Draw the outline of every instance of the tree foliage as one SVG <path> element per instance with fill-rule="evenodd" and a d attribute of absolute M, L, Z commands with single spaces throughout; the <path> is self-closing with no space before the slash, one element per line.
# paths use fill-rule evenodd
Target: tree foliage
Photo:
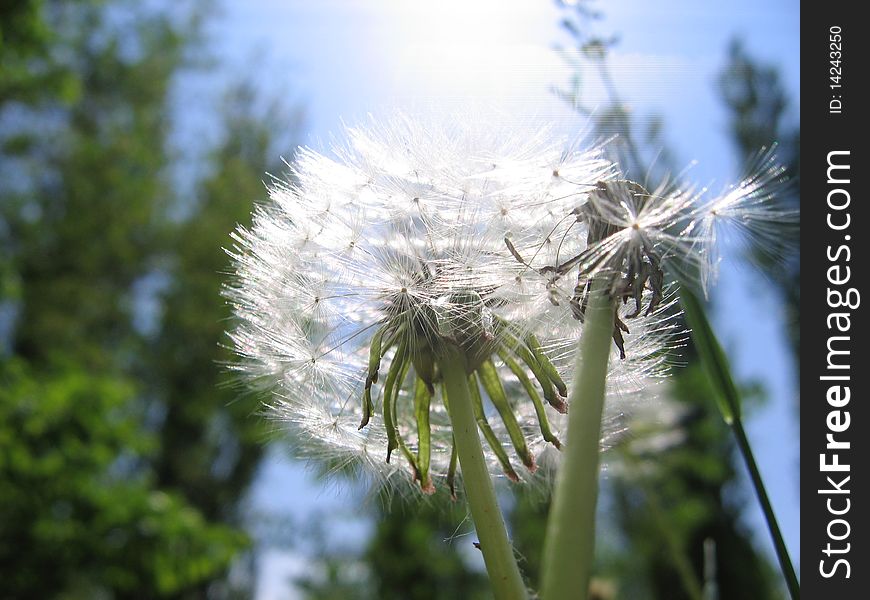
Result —
<path fill-rule="evenodd" d="M 179 493 L 159 488 L 149 464 L 157 447 L 157 437 L 143 426 L 144 417 L 129 400 L 136 395 L 135 383 L 117 376 L 94 374 L 75 365 L 35 369 L 19 360 L 5 362 L 0 370 L 0 497 L 4 498 L 0 518 L 0 571 L 3 581 L 3 598 L 51 597 L 63 594 L 82 598 L 110 590 L 125 597 L 142 593 L 149 597 L 171 597 L 217 575 L 247 541 L 244 534 L 228 526 L 210 522 Z"/>
<path fill-rule="evenodd" d="M 218 301 L 227 260 L 222 250 L 235 223 L 246 221 L 253 201 L 262 195 L 261 175 L 276 156 L 274 131 L 295 126 L 274 107 L 260 112 L 251 86 L 237 85 L 227 97 L 217 127 L 219 140 L 205 154 L 207 167 L 186 198 L 177 179 L 192 176 L 171 141 L 176 121 L 171 96 L 180 74 L 204 55 L 196 31 L 206 7 L 199 3 L 174 5 L 172 10 L 121 0 L 110 2 L 53 3 L 36 1 L 4 4 L 0 42 L 0 418 L 0 577 L 3 597 L 200 597 L 208 589 L 219 592 L 232 560 L 249 545 L 237 509 L 261 456 L 265 433 L 252 398 L 240 399 L 226 386 L 220 363 L 230 357 L 220 346 L 229 310 Z"/>

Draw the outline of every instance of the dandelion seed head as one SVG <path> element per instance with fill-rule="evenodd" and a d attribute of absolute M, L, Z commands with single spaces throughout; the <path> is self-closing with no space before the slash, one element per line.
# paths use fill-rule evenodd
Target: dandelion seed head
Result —
<path fill-rule="evenodd" d="M 540 269 L 587 249 L 590 224 L 576 219 L 576 209 L 586 205 L 599 182 L 612 179 L 617 171 L 597 147 L 583 151 L 543 129 L 505 137 L 495 129 L 476 125 L 441 127 L 400 116 L 382 124 L 375 120 L 347 131 L 346 139 L 327 154 L 302 148 L 286 177 L 271 177 L 268 202 L 255 208 L 250 228 L 237 228 L 230 251 L 235 274 L 225 293 L 235 311 L 237 324 L 229 336 L 241 359 L 232 367 L 271 393 L 265 411 L 287 430 L 299 455 L 340 468 L 358 467 L 380 484 L 417 479 L 424 490 L 451 483 L 452 430 L 442 394 L 436 357 L 442 344 L 452 344 L 462 349 L 471 379 L 479 370 L 494 369 L 503 389 L 486 387 L 479 376 L 483 418 L 493 434 L 485 453 L 492 473 L 528 481 L 546 477 L 533 474 L 536 464 L 555 464 L 566 425 L 564 379 L 569 381 L 581 325 L 558 302 L 572 297 L 572 283 L 552 280 Z M 642 316 L 626 339 L 639 350 L 617 364 L 607 385 L 615 409 L 666 369 L 660 351 L 669 330 L 656 315 Z M 511 423 L 496 408 L 502 393 L 527 445 L 519 448 L 510 433 Z M 523 264 L 506 248 L 505 239 L 512 239 L 530 261 Z M 428 431 L 421 430 L 417 404 L 428 400 Z M 424 435 L 429 437 L 430 454 L 423 456 Z M 549 422 L 550 434 L 544 436 L 541 415 Z"/>

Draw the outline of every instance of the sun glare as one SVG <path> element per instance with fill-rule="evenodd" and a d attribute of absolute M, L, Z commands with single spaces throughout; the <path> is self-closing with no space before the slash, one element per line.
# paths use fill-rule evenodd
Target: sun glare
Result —
<path fill-rule="evenodd" d="M 558 59 L 544 40 L 550 39 L 556 19 L 537 3 L 523 1 L 513 2 L 447 0 L 436 4 L 390 1 L 388 13 L 393 21 L 387 28 L 395 38 L 382 41 L 395 48 L 393 76 L 397 78 L 397 88 L 407 95 L 448 101 L 452 98 L 498 98 L 505 103 L 528 102 L 531 98 L 548 101 L 548 87 L 552 80 L 553 69 L 558 68 Z"/>

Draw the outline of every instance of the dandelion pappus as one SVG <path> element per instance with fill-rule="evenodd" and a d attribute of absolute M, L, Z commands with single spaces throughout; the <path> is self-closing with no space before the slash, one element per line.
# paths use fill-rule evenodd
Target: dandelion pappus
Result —
<path fill-rule="evenodd" d="M 577 282 L 568 303 L 575 318 L 583 322 L 593 282 L 597 281 L 608 289 L 611 296 L 625 304 L 630 300 L 635 301 L 635 310 L 625 316 L 630 318 L 653 313 L 660 305 L 664 296 L 664 273 L 661 267 L 661 256 L 651 240 L 645 235 L 639 218 L 653 197 L 642 185 L 628 180 L 598 181 L 587 196 L 587 201 L 572 211 L 576 223 L 585 224 L 587 229 L 586 247 L 575 256 L 565 261 L 535 269 L 523 258 L 509 238 L 505 237 L 505 244 L 515 259 L 548 279 L 549 299 L 555 306 L 560 304 L 559 293 L 556 284 L 559 279 L 577 267 Z M 625 354 L 623 333 L 629 333 L 629 328 L 619 315 L 618 304 L 614 304 L 613 340 L 624 360 Z M 644 313 L 642 302 L 643 294 L 648 289 L 652 293 Z"/>

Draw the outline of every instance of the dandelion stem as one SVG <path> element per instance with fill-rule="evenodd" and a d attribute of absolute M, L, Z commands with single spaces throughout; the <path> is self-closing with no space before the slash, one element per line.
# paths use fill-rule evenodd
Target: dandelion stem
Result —
<path fill-rule="evenodd" d="M 585 322 L 569 403 L 568 436 L 563 448 L 564 459 L 557 480 L 548 522 L 544 552 L 541 597 L 545 600 L 585 600 L 587 597 L 594 555 L 595 523 L 599 470 L 599 448 L 607 370 L 613 326 L 613 302 L 609 295 L 592 289 L 585 315 Z"/>
<path fill-rule="evenodd" d="M 499 600 L 527 599 L 527 593 L 507 533 L 505 523 L 498 505 L 493 485 L 486 465 L 471 401 L 463 356 L 459 350 L 449 347 L 439 361 L 448 398 L 449 410 L 462 476 L 463 483 L 495 598 Z"/>

